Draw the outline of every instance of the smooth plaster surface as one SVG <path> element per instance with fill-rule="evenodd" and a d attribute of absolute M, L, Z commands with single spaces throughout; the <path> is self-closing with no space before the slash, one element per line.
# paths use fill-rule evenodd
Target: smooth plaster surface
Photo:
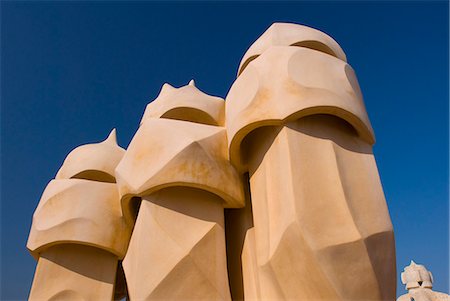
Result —
<path fill-rule="evenodd" d="M 125 277 L 130 280 L 129 295 L 135 299 L 157 300 L 172 295 L 171 299 L 231 299 L 226 269 L 223 207 L 244 207 L 243 177 L 234 169 L 233 165 L 241 172 L 249 171 L 253 219 L 253 227 L 246 226 L 247 234 L 242 247 L 242 273 L 244 293 L 250 299 L 288 300 L 298 298 L 321 300 L 391 300 L 395 295 L 395 254 L 393 232 L 371 147 L 374 139 L 354 74 L 349 80 L 351 88 L 339 93 L 340 85 L 320 87 L 330 81 L 322 79 L 339 77 L 333 62 L 323 50 L 306 47 L 299 42 L 289 46 L 270 46 L 263 54 L 251 61 L 236 82 L 240 82 L 251 67 L 260 63 L 268 66 L 262 76 L 276 79 L 258 87 L 261 98 L 247 106 L 234 108 L 241 95 L 248 96 L 249 85 L 237 86 L 227 105 L 225 114 L 236 114 L 230 120 L 238 125 L 235 129 L 227 122 L 226 126 L 206 125 L 196 112 L 203 110 L 212 119 L 214 107 L 204 106 L 193 111 L 185 103 L 176 104 L 177 114 L 158 114 L 145 118 L 115 173 L 120 199 L 142 198 L 129 249 L 124 262 Z M 309 58 L 305 64 L 295 56 L 288 59 L 288 81 L 302 82 L 311 89 L 332 90 L 332 95 L 313 94 L 308 97 L 343 99 L 324 105 L 310 104 L 302 91 L 283 84 L 285 66 L 278 70 L 273 67 L 283 66 L 284 48 Z M 238 115 L 240 111 L 249 109 L 268 111 L 265 99 L 291 102 L 297 98 L 301 106 L 288 106 L 287 112 L 276 113 L 274 117 L 262 115 L 255 121 L 246 119 L 248 114 Z M 174 248 L 165 251 L 160 247 L 170 245 L 167 240 L 191 228 L 190 233 L 180 238 L 187 241 L 186 257 L 176 255 L 168 270 L 161 256 L 169 254 Z M 127 202 L 121 201 L 119 219 L 129 228 L 134 221 Z M 153 274 L 141 273 L 139 260 L 146 263 L 162 263 Z M 59 273 L 58 269 L 42 264 L 36 275 L 37 279 L 48 273 Z M 208 211 L 206 219 L 214 224 L 203 234 L 204 215 L 189 218 L 204 211 Z M 301 70 L 309 64 L 321 66 L 317 71 L 311 66 L 311 78 L 303 77 Z M 99 181 L 115 186 L 110 180 L 96 178 L 77 180 L 74 175 L 66 181 Z M 84 171 L 104 172 L 107 168 L 86 166 Z M 169 227 L 161 227 L 161 222 L 154 224 L 160 214 Z M 207 278 L 214 286 L 210 289 L 203 278 L 205 274 L 215 275 Z M 88 239 L 80 238 L 75 244 L 92 244 Z M 229 136 L 231 158 L 228 162 L 227 131 Z M 191 275 L 185 285 L 179 275 Z M 33 284 L 33 291 L 40 291 L 42 284 Z M 141 245 L 144 237 L 151 240 L 148 246 Z M 182 94 L 179 98 L 187 103 L 192 100 Z M 125 232 L 121 244 L 125 243 L 130 236 Z M 65 241 L 52 238 L 56 244 L 64 245 Z M 153 162 L 158 153 L 165 160 Z M 192 259 L 196 263 L 194 269 L 188 264 Z M 216 114 L 217 125 L 221 125 L 220 116 Z M 201 191 L 192 197 L 188 191 Z M 112 263 L 115 280 L 116 260 Z M 240 127 L 248 129 L 236 135 Z M 304 116 L 298 112 L 310 109 Z M 318 55 L 327 59 L 313 60 Z M 39 256 L 44 257 L 46 252 L 40 251 Z M 219 175 L 225 170 L 223 181 Z M 196 247 L 189 247 L 191 239 Z M 110 250 L 98 243 L 99 248 Z M 149 160 L 144 157 L 153 152 Z M 249 131 L 248 122 L 254 127 Z M 173 140 L 166 140 L 174 133 Z M 309 277 L 308 281 L 298 281 Z"/>

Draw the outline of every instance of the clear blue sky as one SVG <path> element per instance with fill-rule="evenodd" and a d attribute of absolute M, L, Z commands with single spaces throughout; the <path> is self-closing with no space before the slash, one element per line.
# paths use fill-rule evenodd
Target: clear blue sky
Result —
<path fill-rule="evenodd" d="M 427 266 L 434 274 L 436 290 L 448 291 L 449 273 L 448 141 L 449 111 L 448 2 L 291 2 L 281 3 L 261 2 L 197 3 L 173 2 L 166 4 L 155 2 L 120 3 L 116 2 L 1 2 L 1 277 L 1 300 L 27 299 L 36 263 L 25 248 L 33 212 L 46 185 L 54 176 L 69 151 L 78 145 L 103 140 L 113 127 L 117 127 L 119 144 L 126 148 L 136 130 L 146 104 L 156 97 L 162 84 L 168 82 L 175 86 L 185 85 L 193 77 L 199 88 L 213 95 L 225 96 L 235 77 L 239 62 L 247 47 L 273 22 L 296 22 L 317 28 L 333 36 L 346 52 L 349 62 L 356 71 L 377 138 L 374 149 L 396 236 L 398 273 L 412 259 Z M 398 294 L 404 293 L 400 280 Z"/>

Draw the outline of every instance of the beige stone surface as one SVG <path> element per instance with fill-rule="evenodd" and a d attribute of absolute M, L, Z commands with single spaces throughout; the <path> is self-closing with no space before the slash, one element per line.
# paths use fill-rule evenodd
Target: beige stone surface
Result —
<path fill-rule="evenodd" d="M 324 36 L 315 38 L 303 26 L 281 25 L 268 30 L 250 49 L 243 61 L 253 52 L 259 55 L 248 63 L 231 88 L 226 98 L 226 120 L 231 162 L 242 172 L 249 172 L 254 226 L 247 234 L 242 259 L 245 300 L 393 300 L 395 296 L 395 249 L 393 231 L 371 146 L 374 142 L 374 135 L 368 118 L 355 74 L 342 56 L 327 54 L 325 50 L 299 44 L 302 30 L 308 39 L 332 47 L 332 41 L 324 42 Z"/>
<path fill-rule="evenodd" d="M 255 59 L 268 49 L 274 46 L 295 46 L 313 49 L 333 56 L 346 62 L 346 55 L 339 45 L 334 39 L 322 32 L 313 28 L 297 24 L 287 23 L 274 23 L 251 45 L 242 58 L 239 68 L 238 75 L 242 73 L 251 61 Z"/>
<path fill-rule="evenodd" d="M 125 255 L 132 227 L 123 218 L 119 196 L 116 185 L 112 183 L 107 183 L 78 179 L 66 179 L 62 180 L 52 180 L 45 190 L 33 216 L 33 221 L 27 245 L 34 256 L 38 257 L 40 252 L 53 245 L 66 243 L 90 245 L 106 250 L 121 258 Z"/>
<path fill-rule="evenodd" d="M 225 127 L 217 126 L 223 123 L 224 103 L 222 99 L 209 96 L 199 91 L 192 82 L 187 86 L 175 89 L 166 85 L 158 98 L 148 105 L 141 125 L 131 142 L 124 157 L 116 169 L 117 182 L 123 203 L 122 205 L 129 219 L 133 219 L 136 197 L 142 197 L 128 251 L 123 263 L 130 297 L 135 300 L 231 300 L 227 270 L 223 207 L 244 207 L 244 196 L 242 178 L 230 163 L 228 159 L 227 137 Z M 206 116 L 215 122 L 206 122 L 204 118 L 198 116 Z M 167 110 L 178 114 L 166 114 Z"/>
<path fill-rule="evenodd" d="M 261 295 L 262 291 L 260 285 L 258 264 L 256 259 L 258 251 L 256 250 L 257 246 L 255 240 L 255 229 L 256 228 L 252 227 L 247 230 L 242 251 L 241 259 L 242 263 L 242 270 L 243 292 L 243 298 L 237 300 L 264 300 L 265 298 Z"/>
<path fill-rule="evenodd" d="M 167 119 L 157 119 L 149 118 L 142 124 L 133 138 L 122 160 L 116 170 L 117 183 L 124 203 L 123 207 L 126 214 L 132 216 L 129 202 L 133 196 L 141 196 L 148 195 L 163 188 L 174 186 L 186 186 L 205 190 L 218 195 L 222 198 L 224 207 L 243 207 L 244 200 L 241 177 L 228 161 L 226 130 L 222 127 L 212 126 L 190 122 Z"/>
<path fill-rule="evenodd" d="M 115 182 L 115 168 L 124 155 L 125 151 L 124 149 L 117 145 L 116 135 L 116 131 L 114 128 L 105 141 L 100 143 L 88 144 L 77 147 L 69 153 L 55 178 L 60 179 L 78 178 L 104 182 Z"/>
<path fill-rule="evenodd" d="M 94 144 L 83 145 L 73 150 L 65 160 L 55 179 L 48 184 L 34 213 L 27 247 L 38 261 L 29 300 L 107 300 L 124 295 L 124 282 L 119 276 L 118 260 L 125 256 L 133 225 L 126 222 L 122 212 L 120 199 L 113 171 L 125 152 L 117 144 L 114 129 L 105 141 Z"/>
<path fill-rule="evenodd" d="M 430 271 L 427 270 L 424 265 L 417 264 L 413 261 L 411 261 L 410 265 L 404 268 L 404 272 L 401 273 L 401 280 L 405 287 L 408 293 L 401 296 L 396 300 L 401 301 L 412 301 L 410 300 L 419 301 L 450 301 L 450 295 L 444 293 L 438 292 L 432 290 L 433 284 L 433 277 Z"/>
<path fill-rule="evenodd" d="M 347 63 L 345 54 L 333 39 L 320 31 L 300 25 L 275 23 L 248 49 L 241 62 L 239 73 L 224 102 L 222 98 L 208 95 L 197 88 L 194 82 L 179 88 L 164 84 L 158 97 L 147 106 L 139 127 L 126 151 L 117 145 L 114 129 L 104 142 L 80 146 L 70 152 L 56 176 L 48 185 L 35 212 L 27 246 L 38 261 L 30 296 L 30 300 L 109 300 L 126 296 L 131 300 L 355 300 L 394 300 L 396 291 L 395 248 L 393 230 L 372 149 L 375 139 L 355 73 Z M 432 275 L 422 266 L 410 265 L 401 276 L 409 292 L 398 300 L 448 300 L 446 296 L 432 291 Z"/>
<path fill-rule="evenodd" d="M 147 105 L 141 124 L 149 118 L 164 118 L 189 121 L 210 125 L 223 126 L 224 122 L 224 99 L 209 95 L 196 88 L 194 80 L 190 80 L 190 84 L 176 89 L 169 84 L 164 84 L 158 97 Z"/>
<path fill-rule="evenodd" d="M 262 126 L 280 125 L 312 114 L 329 114 L 337 116 L 349 122 L 357 131 L 361 138 L 370 143 L 374 143 L 374 134 L 366 112 L 361 92 L 353 69 L 343 61 L 317 51 L 301 47 L 287 47 L 277 46 L 270 48 L 255 60 L 250 63 L 246 69 L 233 84 L 227 96 L 226 109 L 227 128 L 231 162 L 241 170 L 245 170 L 245 156 L 241 156 L 241 149 L 240 145 L 245 137 L 252 131 Z"/>
<path fill-rule="evenodd" d="M 231 300 L 228 284 L 225 247 L 223 210 L 222 201 L 219 197 L 207 192 L 195 189 L 177 188 L 171 188 L 161 190 L 151 195 L 143 197 L 129 249 L 123 263 L 128 285 L 131 300 Z"/>
<path fill-rule="evenodd" d="M 61 244 L 45 250 L 41 255 L 38 262 L 29 300 L 33 301 L 52 300 L 50 301 L 63 300 L 112 300 L 114 292 L 114 283 L 117 265 L 117 257 L 110 253 L 99 249 L 81 245 L 77 245 Z"/>
<path fill-rule="evenodd" d="M 392 300 L 395 296 L 395 255 L 393 231 L 370 146 L 359 139 L 350 125 L 335 117 L 327 115 L 315 115 L 278 127 L 265 128 L 256 132 L 249 142 L 249 166 L 254 222 L 256 259 L 260 290 L 259 294 L 269 300 L 289 300 L 294 299 L 317 300 Z"/>

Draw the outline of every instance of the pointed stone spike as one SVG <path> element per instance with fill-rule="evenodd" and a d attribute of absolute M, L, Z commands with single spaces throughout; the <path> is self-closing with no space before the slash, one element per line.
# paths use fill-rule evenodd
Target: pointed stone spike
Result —
<path fill-rule="evenodd" d="M 418 265 L 412 260 L 411 260 L 410 265 Z"/>
<path fill-rule="evenodd" d="M 113 128 L 110 133 L 108 137 L 106 138 L 104 142 L 111 143 L 111 142 L 117 144 L 117 139 L 116 130 L 117 129 Z"/>
<path fill-rule="evenodd" d="M 161 93 L 160 91 L 161 94 L 169 91 L 175 90 L 177 88 L 175 88 L 169 84 L 168 83 L 164 83 L 161 89 Z"/>
<path fill-rule="evenodd" d="M 190 86 L 195 86 L 195 82 L 193 78 L 189 83 Z"/>

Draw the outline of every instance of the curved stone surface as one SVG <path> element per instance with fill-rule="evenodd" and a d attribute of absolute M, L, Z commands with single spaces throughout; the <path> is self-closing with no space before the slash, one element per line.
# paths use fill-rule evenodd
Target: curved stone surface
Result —
<path fill-rule="evenodd" d="M 346 62 L 346 56 L 344 52 L 337 42 L 332 38 L 324 33 L 316 29 L 298 24 L 286 23 L 274 23 L 254 42 L 244 55 L 239 66 L 238 76 L 243 72 L 250 62 L 270 48 L 274 46 L 295 46 L 313 49 L 333 56 L 345 62 Z"/>
<path fill-rule="evenodd" d="M 76 148 L 69 153 L 55 178 L 58 179 L 66 179 L 75 178 L 93 180 L 98 181 L 115 183 L 114 171 L 117 165 L 123 157 L 125 150 L 117 145 L 116 132 L 114 128 L 106 139 L 99 143 L 89 144 L 83 145 Z"/>
<path fill-rule="evenodd" d="M 121 205 L 116 185 L 111 183 L 104 183 L 78 179 L 64 179 L 62 180 L 52 180 L 45 189 L 39 204 L 33 216 L 33 221 L 27 245 L 32 254 L 36 257 L 47 248 L 59 244 L 80 244 L 93 246 L 111 252 L 120 258 L 124 257 L 133 226 L 128 225 L 122 215 Z"/>
<path fill-rule="evenodd" d="M 241 261 L 242 261 L 243 287 L 244 296 L 243 300 L 248 301 L 255 301 L 262 300 L 260 282 L 258 278 L 258 265 L 256 261 L 256 256 L 257 252 L 256 247 L 254 226 L 246 232 L 244 243 L 242 250 Z"/>
<path fill-rule="evenodd" d="M 241 177 L 229 162 L 226 141 L 226 133 L 224 128 L 175 120 L 163 119 L 148 119 L 141 126 L 132 140 L 124 157 L 117 167 L 116 172 L 117 182 L 123 202 L 122 206 L 126 216 L 131 218 L 130 206 L 126 203 L 134 196 L 148 195 L 163 188 L 177 186 L 185 186 L 202 189 L 218 195 L 224 200 L 224 207 L 243 207 L 244 199 Z"/>
<path fill-rule="evenodd" d="M 258 278 L 259 288 L 252 284 L 253 290 L 249 298 L 259 295 L 269 300 L 395 300 L 395 250 L 393 230 L 371 147 L 367 142 L 361 140 L 351 126 L 341 119 L 330 115 L 314 115 L 277 127 L 269 127 L 256 131 L 248 142 L 250 156 L 249 169 L 255 233 L 257 278 L 250 272 L 244 282 L 251 283 Z M 243 266 L 253 266 L 244 257 Z"/>
<path fill-rule="evenodd" d="M 192 79 L 190 84 L 179 88 L 175 88 L 168 84 L 164 84 L 158 97 L 147 105 L 141 124 L 146 120 L 150 118 L 164 118 L 188 121 L 210 125 L 223 126 L 224 122 L 224 101 L 222 98 L 209 95 L 199 90 Z"/>
<path fill-rule="evenodd" d="M 128 285 L 130 300 L 231 300 L 227 274 L 224 231 L 224 222 L 222 200 L 217 196 L 204 191 L 181 187 L 171 187 L 143 197 L 128 251 L 123 263 Z"/>
<path fill-rule="evenodd" d="M 244 171 L 246 167 L 245 159 L 241 158 L 241 143 L 250 132 L 260 127 L 270 125 L 278 125 L 310 115 L 319 114 L 328 114 L 338 116 L 351 124 L 362 138 L 370 144 L 374 144 L 374 134 L 366 112 L 361 93 L 356 77 L 352 68 L 343 61 L 336 58 L 307 48 L 287 47 L 272 47 L 251 63 L 231 87 L 226 99 L 226 120 L 230 151 L 230 160 L 239 170 Z"/>
<path fill-rule="evenodd" d="M 341 48 L 332 38 L 317 30 L 294 24 L 274 24 L 249 49 L 241 62 L 238 78 L 231 88 L 225 105 L 223 99 L 207 95 L 196 88 L 194 83 L 177 89 L 165 84 L 157 98 L 147 106 L 140 127 L 126 152 L 116 144 L 114 130 L 105 142 L 78 147 L 68 155 L 55 180 L 50 182 L 36 210 L 27 246 L 35 257 L 40 257 L 29 300 L 110 300 L 127 292 L 131 300 L 347 300 L 395 300 L 395 243 L 390 219 L 372 151 L 374 137 L 356 77 Z M 410 289 L 408 297 L 416 301 L 435 300 L 433 296 L 443 296 L 431 291 L 432 274 L 404 275 Z M 128 289 L 121 285 L 122 265 Z M 224 207 L 241 209 L 228 211 L 224 220 Z"/>
<path fill-rule="evenodd" d="M 35 275 L 28 300 L 31 301 L 59 301 L 63 300 L 78 301 L 101 300 L 113 300 L 117 262 L 117 257 L 113 254 L 100 249 L 82 245 L 77 245 L 61 244 L 49 248 L 43 251 L 40 255 L 36 269 Z"/>

